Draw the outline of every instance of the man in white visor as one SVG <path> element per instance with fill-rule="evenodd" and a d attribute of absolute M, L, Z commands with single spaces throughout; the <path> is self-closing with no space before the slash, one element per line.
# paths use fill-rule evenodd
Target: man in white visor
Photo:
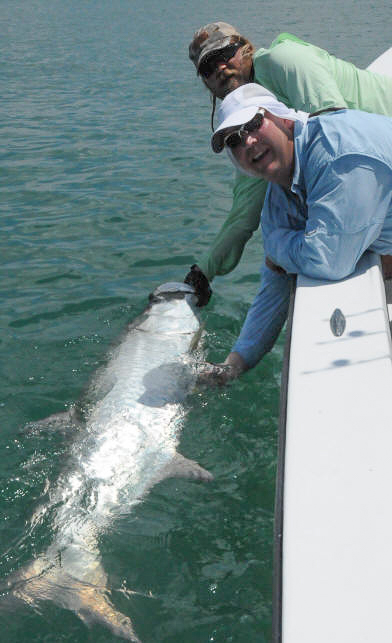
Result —
<path fill-rule="evenodd" d="M 219 125 L 211 140 L 213 150 L 218 153 L 225 149 L 234 164 L 245 174 L 267 180 L 269 184 L 262 212 L 261 223 L 266 262 L 263 266 L 261 287 L 249 311 L 240 335 L 220 372 L 223 382 L 254 366 L 273 345 L 287 316 L 291 276 L 300 273 L 316 279 L 338 280 L 352 273 L 360 257 L 368 249 L 381 254 L 392 255 L 392 118 L 345 109 L 323 113 L 315 117 L 287 108 L 262 86 L 250 83 L 231 92 L 222 102 L 218 115 Z"/>

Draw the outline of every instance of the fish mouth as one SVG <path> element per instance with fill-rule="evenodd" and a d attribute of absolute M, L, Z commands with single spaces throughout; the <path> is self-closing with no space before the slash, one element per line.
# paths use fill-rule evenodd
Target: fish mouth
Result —
<path fill-rule="evenodd" d="M 182 298 L 190 294 L 195 294 L 195 290 L 191 285 L 180 282 L 167 282 L 157 287 L 149 296 L 149 302 L 155 301 L 159 299 L 163 299 Z"/>

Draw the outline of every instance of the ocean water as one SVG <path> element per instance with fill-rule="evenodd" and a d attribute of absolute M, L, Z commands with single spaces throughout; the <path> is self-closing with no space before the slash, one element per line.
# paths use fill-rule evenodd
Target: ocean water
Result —
<path fill-rule="evenodd" d="M 48 486 L 64 467 L 72 436 L 51 430 L 28 431 L 27 424 L 63 410 L 78 399 L 125 325 L 145 307 L 149 292 L 162 281 L 182 280 L 189 267 L 208 247 L 230 208 L 231 167 L 226 160 L 213 156 L 209 146 L 210 101 L 187 57 L 187 46 L 195 28 L 218 18 L 234 24 L 258 46 L 267 46 L 280 31 L 291 32 L 363 67 L 390 46 L 391 5 L 384 0 L 373 4 L 361 0 L 332 3 L 306 0 L 297 6 L 282 0 L 262 3 L 215 2 L 211 11 L 211 3 L 169 0 L 162 4 L 132 0 L 2 0 L 0 35 L 2 91 L 1 130 L 0 343 L 0 582 L 44 550 L 51 540 L 50 524 L 31 529 L 30 520 Z M 269 642 L 271 634 L 273 516 L 280 373 L 284 339 L 283 333 L 272 352 L 252 371 L 226 389 L 196 391 L 190 398 L 179 450 L 214 473 L 215 483 L 206 486 L 171 479 L 157 485 L 137 508 L 101 537 L 100 550 L 109 578 L 108 594 L 118 609 L 131 618 L 143 643 Z M 249 243 L 239 266 L 232 274 L 213 280 L 214 296 L 203 316 L 206 328 L 206 357 L 212 361 L 222 361 L 232 345 L 257 288 L 262 252 L 258 233 Z M 0 598 L 0 640 L 6 643 L 107 642 L 119 640 L 101 626 L 88 627 L 72 613 L 46 602 L 35 609 L 8 601 L 4 593 Z"/>

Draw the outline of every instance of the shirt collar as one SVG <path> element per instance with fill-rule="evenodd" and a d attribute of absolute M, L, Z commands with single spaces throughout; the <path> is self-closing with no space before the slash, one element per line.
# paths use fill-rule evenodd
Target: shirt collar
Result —
<path fill-rule="evenodd" d="M 304 122 L 299 120 L 295 122 L 294 131 L 294 169 L 291 187 L 290 189 L 293 193 L 298 195 L 301 200 L 304 201 L 306 197 L 305 185 L 303 171 L 301 167 L 301 160 L 303 147 L 304 147 L 307 130 L 307 118 Z"/>

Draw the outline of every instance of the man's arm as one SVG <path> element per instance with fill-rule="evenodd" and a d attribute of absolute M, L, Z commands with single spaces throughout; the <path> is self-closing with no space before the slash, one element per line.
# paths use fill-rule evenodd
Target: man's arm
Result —
<path fill-rule="evenodd" d="M 260 289 L 248 311 L 247 315 L 239 336 L 232 349 L 233 353 L 238 353 L 249 368 L 253 368 L 272 348 L 282 328 L 287 317 L 290 295 L 290 291 L 293 278 L 283 272 L 271 269 L 265 264 L 262 269 Z"/>
<path fill-rule="evenodd" d="M 365 160 L 356 155 L 344 157 L 326 165 L 317 177 L 307 194 L 308 214 L 305 230 L 294 230 L 289 227 L 279 212 L 265 218 L 263 225 L 265 250 L 275 263 L 281 266 L 289 273 L 301 273 L 312 278 L 336 280 L 343 278 L 352 273 L 360 257 L 379 236 L 391 203 L 390 178 L 390 169 L 378 161 Z M 313 168 L 313 173 L 317 176 L 317 168 Z"/>
<path fill-rule="evenodd" d="M 261 287 L 247 314 L 245 321 L 238 338 L 223 364 L 200 364 L 198 376 L 199 382 L 203 384 L 225 384 L 256 365 L 265 354 L 271 350 L 280 332 L 287 317 L 290 295 L 290 291 L 293 278 L 282 272 L 270 268 L 265 265 L 262 270 Z"/>
<path fill-rule="evenodd" d="M 237 174 L 233 192 L 233 202 L 231 210 L 225 222 L 215 238 L 209 251 L 197 263 L 210 282 L 216 275 L 223 275 L 232 271 L 239 262 L 245 245 L 259 225 L 261 212 L 268 184 L 264 180 Z"/>

